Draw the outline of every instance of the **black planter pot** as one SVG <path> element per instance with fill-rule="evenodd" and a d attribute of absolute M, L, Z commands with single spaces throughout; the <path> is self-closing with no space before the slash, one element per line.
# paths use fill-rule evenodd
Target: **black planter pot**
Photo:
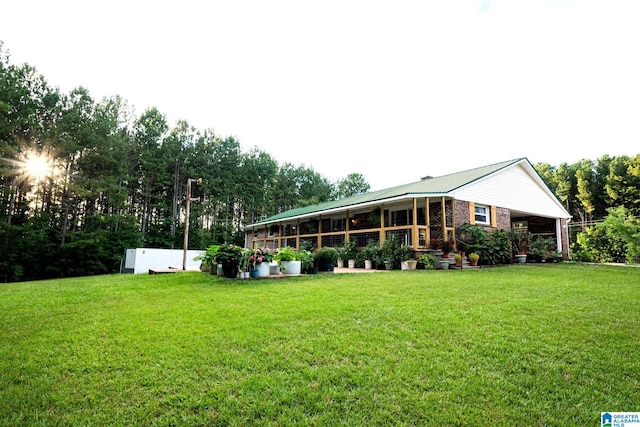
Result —
<path fill-rule="evenodd" d="M 222 264 L 223 273 L 225 278 L 236 278 L 238 273 L 238 265 L 236 264 Z"/>
<path fill-rule="evenodd" d="M 307 274 L 317 274 L 319 270 L 318 266 L 312 266 L 314 267 L 304 269 L 304 273 Z"/>
<path fill-rule="evenodd" d="M 334 263 L 332 262 L 318 262 L 318 266 L 317 270 L 321 272 L 333 272 L 334 270 Z"/>

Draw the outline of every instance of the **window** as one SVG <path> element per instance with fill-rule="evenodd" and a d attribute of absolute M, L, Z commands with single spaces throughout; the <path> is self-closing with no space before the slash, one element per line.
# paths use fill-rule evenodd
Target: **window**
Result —
<path fill-rule="evenodd" d="M 346 229 L 346 218 L 341 218 L 339 219 L 333 219 L 332 230 L 333 231 L 345 231 Z M 325 231 L 326 233 L 326 230 L 322 230 Z"/>
<path fill-rule="evenodd" d="M 528 221 L 516 221 L 512 222 L 512 229 L 515 231 L 523 233 L 527 233 L 528 231 Z"/>
<path fill-rule="evenodd" d="M 490 211 L 488 206 L 479 205 L 475 205 L 474 207 L 475 221 L 476 223 L 485 224 L 490 224 Z"/>
<path fill-rule="evenodd" d="M 388 226 L 400 226 L 409 225 L 413 223 L 413 209 L 401 209 L 403 210 L 391 211 L 390 224 L 389 222 Z"/>

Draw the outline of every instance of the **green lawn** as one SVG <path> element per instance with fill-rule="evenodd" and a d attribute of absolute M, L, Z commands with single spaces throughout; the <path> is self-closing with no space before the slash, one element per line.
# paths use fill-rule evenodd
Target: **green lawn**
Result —
<path fill-rule="evenodd" d="M 385 273 L 320 275 L 278 280 L 231 281 L 199 273 L 163 275 L 120 275 L 0 285 L 0 425 L 363 425 L 435 425 L 598 426 L 601 411 L 640 411 L 640 268 L 562 264 L 517 266 L 463 271 L 401 271 Z"/>

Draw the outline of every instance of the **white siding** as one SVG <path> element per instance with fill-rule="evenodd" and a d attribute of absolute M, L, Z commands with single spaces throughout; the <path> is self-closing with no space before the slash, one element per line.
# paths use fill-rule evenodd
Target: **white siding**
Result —
<path fill-rule="evenodd" d="M 498 206 L 539 216 L 555 218 L 566 218 L 567 214 L 549 192 L 538 183 L 524 168 L 521 164 L 517 164 L 496 174 L 468 185 L 454 192 L 455 199 L 494 206 Z"/>
<path fill-rule="evenodd" d="M 132 269 L 134 274 L 147 273 L 151 269 L 165 269 L 173 267 L 181 269 L 182 267 L 184 251 L 177 249 L 138 248 L 137 248 L 135 249 L 127 249 L 126 253 L 125 268 Z M 186 266 L 188 270 L 198 270 L 201 262 L 193 259 L 206 251 L 201 250 L 187 250 Z"/>

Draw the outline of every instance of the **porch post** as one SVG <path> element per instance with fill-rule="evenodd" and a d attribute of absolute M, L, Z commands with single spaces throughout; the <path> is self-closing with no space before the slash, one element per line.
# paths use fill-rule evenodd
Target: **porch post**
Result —
<path fill-rule="evenodd" d="M 425 197 L 425 206 L 426 224 L 427 228 L 426 239 L 426 246 L 429 247 L 430 241 L 430 226 L 431 228 L 430 219 L 430 201 L 429 197 Z"/>
<path fill-rule="evenodd" d="M 345 233 L 345 242 L 349 241 L 350 225 L 350 218 L 349 211 L 347 208 L 346 212 L 346 216 Z"/>
<path fill-rule="evenodd" d="M 417 249 L 418 245 L 417 246 L 418 238 L 418 234 L 417 213 L 417 198 L 413 197 L 413 202 L 412 235 L 412 245 L 411 245 L 414 250 Z"/>
<path fill-rule="evenodd" d="M 262 248 L 266 248 L 267 246 L 267 241 L 269 233 L 269 226 L 267 225 L 265 225 L 264 230 L 264 235 Z M 253 244 L 252 247 L 253 249 Z"/>
<path fill-rule="evenodd" d="M 381 214 L 380 217 L 380 227 L 379 236 L 380 244 L 381 246 L 383 242 L 384 243 L 386 235 L 384 228 L 385 221 L 384 214 L 384 205 L 383 203 L 380 207 Z"/>
<path fill-rule="evenodd" d="M 441 198 L 441 203 L 442 223 L 442 228 L 443 232 L 442 241 L 447 240 L 448 236 L 447 234 L 446 219 L 446 205 L 445 198 L 443 195 Z"/>

